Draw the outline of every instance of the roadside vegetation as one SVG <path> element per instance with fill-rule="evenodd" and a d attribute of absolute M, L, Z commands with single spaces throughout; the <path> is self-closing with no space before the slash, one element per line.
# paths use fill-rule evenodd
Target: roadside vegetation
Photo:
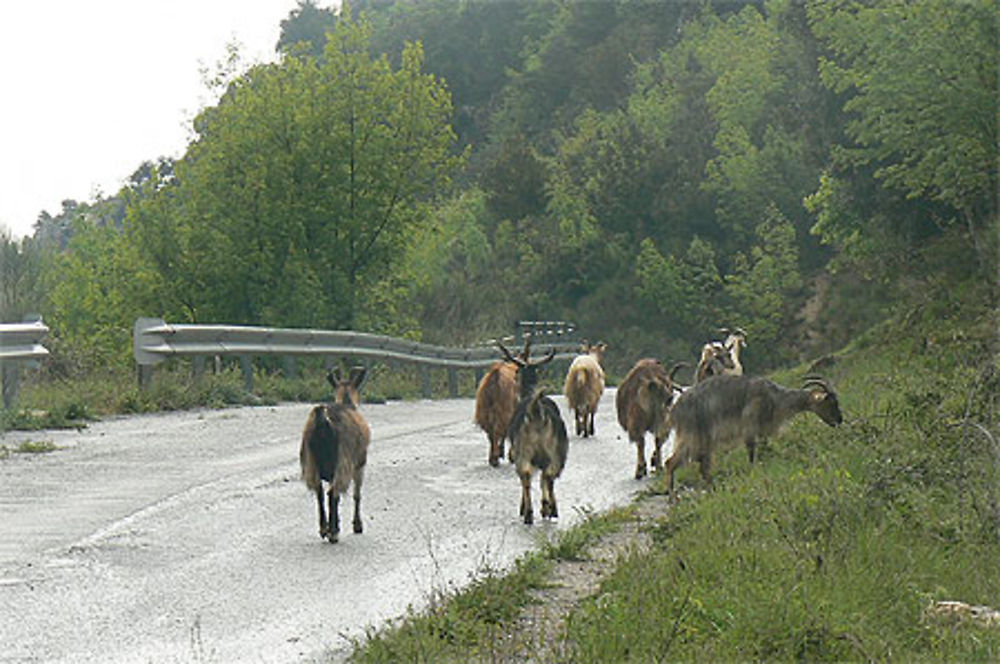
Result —
<path fill-rule="evenodd" d="M 653 543 L 648 551 L 623 555 L 597 591 L 578 604 L 544 649 L 517 629 L 518 617 L 537 600 L 525 587 L 544 593 L 552 563 L 567 543 L 613 529 L 624 523 L 620 517 L 594 518 L 519 562 L 507 577 L 491 572 L 470 589 L 435 601 L 431 608 L 357 642 L 352 662 L 493 661 L 792 661 L 995 661 L 1000 655 L 1000 625 L 935 613 L 935 602 L 957 601 L 996 608 L 1000 590 L 1000 372 L 996 344 L 997 312 L 981 283 L 953 283 L 950 296 L 923 296 L 826 359 L 825 373 L 835 382 L 847 422 L 832 430 L 812 418 L 797 419 L 762 451 L 761 462 L 750 467 L 741 448 L 720 458 L 712 490 L 705 492 L 695 467 L 678 472 L 679 485 L 688 487 L 678 504 L 644 526 Z M 791 384 L 808 372 L 805 365 L 777 373 L 778 381 Z M 649 483 L 652 494 L 664 490 L 659 476 Z M 587 545 L 567 557 L 586 558 Z"/>

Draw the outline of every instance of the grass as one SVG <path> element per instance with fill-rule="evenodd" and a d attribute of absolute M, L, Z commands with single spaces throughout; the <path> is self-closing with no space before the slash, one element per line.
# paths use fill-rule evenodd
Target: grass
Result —
<path fill-rule="evenodd" d="M 1000 627 L 985 627 L 970 620 L 938 620 L 927 611 L 935 601 L 954 600 L 1000 608 L 1000 369 L 996 345 L 997 314 L 988 298 L 973 293 L 925 301 L 872 330 L 835 355 L 824 371 L 837 387 L 847 422 L 832 430 L 810 415 L 798 418 L 761 452 L 761 461 L 751 467 L 739 448 L 718 458 L 712 491 L 690 493 L 652 528 L 653 550 L 625 557 L 600 588 L 567 616 L 565 634 L 557 635 L 560 661 L 585 662 L 718 661 L 1000 661 Z M 354 662 L 515 660 L 526 652 L 504 640 L 516 637 L 517 608 L 530 602 L 520 568 L 507 577 L 490 576 L 482 584 L 444 599 L 427 614 L 417 612 L 356 644 Z M 584 559 L 589 544 L 616 523 L 590 514 L 581 525 L 521 561 L 534 570 L 531 585 L 544 588 L 546 562 Z M 696 466 L 679 470 L 678 484 L 702 488 Z M 807 364 L 779 373 L 778 382 L 794 384 L 808 371 Z M 474 607 L 497 603 L 505 606 L 485 619 Z M 661 477 L 650 489 L 663 490 Z"/>
<path fill-rule="evenodd" d="M 196 379 L 189 362 L 176 360 L 157 366 L 151 388 L 141 390 L 132 369 L 111 367 L 67 380 L 28 373 L 22 379 L 19 409 L 0 411 L 0 430 L 34 430 L 85 427 L 88 422 L 113 414 L 128 414 L 248 405 L 264 405 L 282 402 L 319 402 L 330 398 L 330 388 L 325 379 L 326 370 L 319 361 L 302 361 L 295 377 L 286 377 L 280 369 L 268 366 L 255 368 L 253 393 L 245 391 L 243 375 L 234 361 L 217 374 L 207 372 Z M 366 402 L 377 403 L 392 399 L 414 399 L 422 397 L 422 377 L 410 366 L 393 367 L 377 363 L 370 370 L 361 395 Z M 447 374 L 441 370 L 430 373 L 430 387 L 432 395 L 439 398 L 448 395 Z M 458 386 L 460 396 L 472 396 L 474 388 L 468 371 L 462 373 Z"/>
<path fill-rule="evenodd" d="M 7 458 L 12 454 L 42 454 L 54 452 L 60 448 L 50 441 L 24 441 L 15 447 L 11 448 L 5 445 L 0 445 L 0 460 Z"/>

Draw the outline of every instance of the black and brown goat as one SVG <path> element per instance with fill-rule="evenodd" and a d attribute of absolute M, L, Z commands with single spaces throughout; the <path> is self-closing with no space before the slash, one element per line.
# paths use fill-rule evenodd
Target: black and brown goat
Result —
<path fill-rule="evenodd" d="M 750 463 L 754 462 L 756 446 L 763 440 L 777 433 L 786 422 L 799 413 L 812 411 L 830 426 L 838 426 L 843 420 L 836 393 L 827 381 L 819 377 L 808 377 L 802 389 L 785 388 L 765 378 L 729 375 L 711 377 L 695 386 L 678 398 L 669 415 L 669 425 L 675 435 L 673 454 L 666 464 L 665 470 L 669 475 L 669 493 L 674 496 L 674 473 L 677 467 L 688 461 L 698 461 L 703 479 L 709 485 L 713 453 L 743 443 L 747 447 Z"/>
<path fill-rule="evenodd" d="M 474 420 L 478 426 L 486 432 L 489 443 L 488 463 L 492 466 L 497 466 L 503 454 L 505 437 L 519 400 L 519 392 L 517 375 L 518 369 L 516 362 L 499 361 L 494 363 L 480 381 L 476 392 Z M 530 336 L 519 356 L 522 361 L 528 361 L 530 350 Z"/>
<path fill-rule="evenodd" d="M 569 409 L 575 413 L 576 435 L 585 437 L 595 435 L 594 421 L 598 404 L 605 388 L 605 375 L 602 366 L 606 344 L 602 342 L 595 345 L 584 344 L 583 353 L 575 358 L 569 367 L 564 385 L 564 391 Z"/>
<path fill-rule="evenodd" d="M 635 364 L 618 387 L 616 395 L 616 408 L 619 425 L 628 433 L 629 440 L 637 445 L 637 461 L 635 478 L 639 479 L 647 475 L 647 466 L 644 454 L 644 439 L 646 431 L 652 433 L 654 440 L 654 449 L 650 464 L 657 470 L 661 465 L 661 447 L 669 432 L 667 418 L 675 396 L 674 374 L 684 363 L 675 364 L 668 372 L 658 360 L 646 357 Z"/>
<path fill-rule="evenodd" d="M 520 399 L 509 427 L 508 436 L 511 441 L 512 459 L 521 482 L 522 491 L 520 512 L 525 524 L 533 524 L 533 514 L 530 485 L 535 469 L 540 470 L 541 506 L 541 517 L 546 518 L 559 517 L 554 490 L 554 480 L 559 477 L 566 463 L 568 452 L 568 438 L 565 426 L 557 405 L 540 390 L 536 390 L 538 368 L 554 359 L 554 350 L 541 360 L 531 361 L 515 357 L 498 341 L 499 347 L 509 362 L 516 364 Z"/>
<path fill-rule="evenodd" d="M 355 367 L 347 379 L 342 379 L 339 368 L 327 374 L 327 379 L 334 388 L 333 402 L 316 406 L 311 410 L 304 428 L 300 452 L 300 461 L 303 481 L 315 494 L 318 507 L 320 536 L 336 543 L 339 533 L 339 499 L 353 481 L 354 506 L 353 527 L 354 533 L 361 533 L 363 529 L 360 511 L 361 490 L 370 439 L 370 428 L 358 410 L 360 400 L 359 389 L 365 375 L 365 368 Z M 329 520 L 324 507 L 323 482 L 327 482 L 328 491 Z"/>

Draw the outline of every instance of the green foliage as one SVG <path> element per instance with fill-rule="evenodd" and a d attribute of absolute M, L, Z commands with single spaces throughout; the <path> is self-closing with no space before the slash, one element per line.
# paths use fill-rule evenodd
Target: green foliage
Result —
<path fill-rule="evenodd" d="M 387 302 L 386 278 L 397 263 L 410 234 L 427 221 L 425 199 L 447 187 L 450 173 L 462 160 L 450 151 L 455 138 L 447 122 L 451 109 L 448 93 L 438 78 L 421 72 L 423 54 L 419 44 L 405 48 L 398 70 L 393 70 L 387 59 L 370 57 L 371 24 L 343 19 L 331 33 L 321 60 L 306 56 L 285 59 L 280 65 L 258 66 L 230 83 L 218 105 L 205 110 L 195 121 L 198 137 L 176 168 L 176 180 L 158 188 L 132 215 L 133 236 L 165 281 L 171 283 L 191 320 L 320 327 L 353 327 L 359 319 L 381 318 L 374 308 Z M 380 291 L 374 298 L 365 299 L 373 286 Z"/>
<path fill-rule="evenodd" d="M 767 218 L 755 229 L 756 242 L 747 257 L 740 253 L 735 258 L 733 272 L 726 277 L 725 289 L 732 303 L 734 322 L 745 329 L 753 344 L 762 348 L 761 357 L 781 358 L 781 331 L 789 329 L 791 313 L 784 304 L 803 286 L 798 267 L 798 258 L 794 226 L 774 207 L 770 207 Z"/>
<path fill-rule="evenodd" d="M 833 89 L 848 96 L 843 109 L 850 115 L 845 130 L 855 143 L 835 153 L 839 164 L 873 168 L 873 177 L 910 198 L 922 198 L 943 203 L 948 207 L 933 216 L 939 226 L 964 225 L 985 269 L 992 270 L 996 257 L 997 186 L 997 56 L 998 27 L 995 2 L 984 0 L 957 3 L 944 0 L 925 0 L 913 3 L 877 2 L 868 6 L 842 2 L 809 4 L 809 16 L 815 31 L 832 50 L 832 57 L 819 59 L 823 81 Z M 815 204 L 824 210 L 842 200 L 821 189 Z M 820 233 L 830 232 L 833 218 L 846 219 L 834 209 L 818 227 Z M 854 224 L 862 234 L 866 225 Z"/>
<path fill-rule="evenodd" d="M 307 54 L 316 57 L 322 55 L 326 42 L 326 34 L 335 27 L 337 17 L 333 10 L 328 8 L 319 8 L 313 0 L 299 0 L 297 7 L 292 11 L 287 18 L 281 21 L 281 33 L 274 50 L 289 53 Z"/>

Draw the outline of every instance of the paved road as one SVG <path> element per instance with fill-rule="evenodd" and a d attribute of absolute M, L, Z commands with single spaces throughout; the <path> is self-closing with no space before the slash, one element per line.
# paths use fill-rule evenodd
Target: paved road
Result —
<path fill-rule="evenodd" d="M 362 407 L 373 431 L 362 506 L 365 534 L 350 534 L 350 501 L 340 509 L 347 530 L 335 546 L 318 537 L 314 500 L 298 478 L 298 438 L 310 406 L 302 404 L 140 416 L 102 421 L 82 431 L 2 434 L 0 444 L 13 447 L 25 439 L 54 442 L 60 449 L 48 454 L 14 454 L 0 461 L 0 661 L 103 662 L 293 662 L 343 658 L 349 651 L 349 639 L 427 602 L 435 592 L 454 588 L 486 569 L 503 569 L 544 538 L 580 520 L 584 512 L 627 503 L 643 484 L 632 479 L 635 453 L 614 421 L 613 390 L 601 399 L 595 439 L 571 439 L 569 463 L 556 485 L 561 519 L 527 528 L 518 519 L 519 484 L 510 464 L 489 468 L 485 435 L 472 424 L 472 400 L 397 402 Z M 563 401 L 558 400 L 568 423 L 573 423 Z M 539 504 L 537 478 L 533 485 L 536 510 Z"/>

